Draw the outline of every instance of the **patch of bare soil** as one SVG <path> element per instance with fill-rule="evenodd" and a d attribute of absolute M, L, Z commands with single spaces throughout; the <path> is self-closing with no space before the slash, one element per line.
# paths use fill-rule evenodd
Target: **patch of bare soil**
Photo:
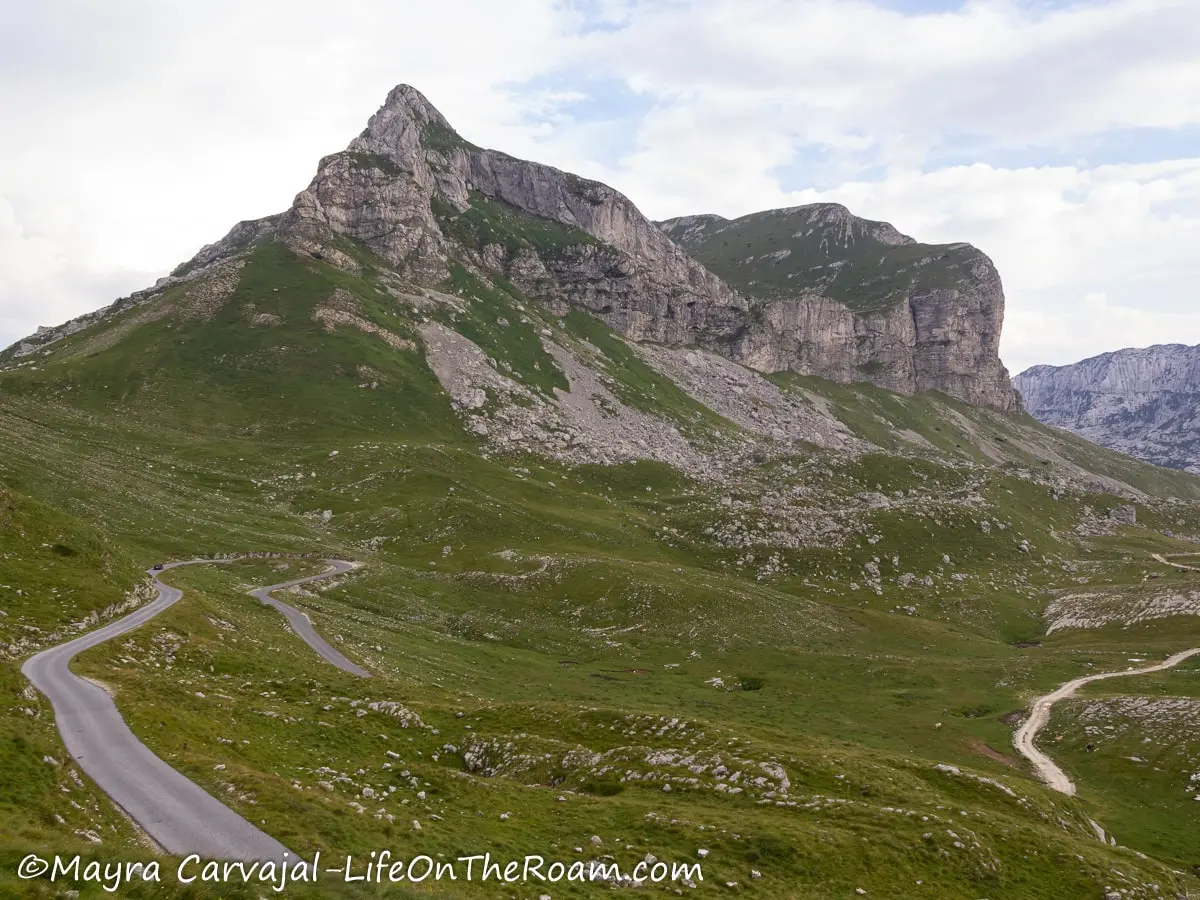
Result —
<path fill-rule="evenodd" d="M 970 738 L 966 742 L 968 748 L 973 752 L 985 757 L 1001 763 L 1010 767 L 1018 767 L 1018 763 L 1016 759 L 995 749 L 979 738 Z"/>

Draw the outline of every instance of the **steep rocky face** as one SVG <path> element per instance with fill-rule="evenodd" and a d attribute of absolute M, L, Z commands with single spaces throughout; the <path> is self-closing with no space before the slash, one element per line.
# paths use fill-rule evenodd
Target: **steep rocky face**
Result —
<path fill-rule="evenodd" d="M 730 339 L 745 317 L 748 303 L 654 227 L 627 198 L 607 186 L 465 142 L 417 90 L 400 85 L 345 152 L 324 158 L 316 177 L 284 217 L 280 232 L 298 249 L 341 258 L 330 238 L 339 234 L 356 239 L 412 277 L 425 281 L 444 280 L 448 260 L 457 260 L 490 274 L 502 275 L 524 290 L 553 305 L 586 307 L 631 338 L 676 343 L 714 343 Z"/>
<path fill-rule="evenodd" d="M 1035 366 L 1013 379 L 1030 413 L 1046 424 L 1071 430 L 1100 444 L 1164 466 L 1200 472 L 1200 346 L 1162 345 L 1141 349 L 1124 349 L 1065 366 Z"/>
<path fill-rule="evenodd" d="M 238 224 L 224 239 L 207 246 L 158 287 L 202 275 L 271 234 L 295 251 L 357 273 L 365 246 L 414 285 L 443 286 L 463 272 L 505 281 L 562 316 L 572 307 L 588 311 L 630 340 L 701 347 L 765 372 L 792 371 L 843 381 L 867 381 L 903 393 L 937 389 L 972 403 L 1012 411 L 1020 404 L 996 355 L 1004 302 L 998 277 L 987 258 L 966 244 L 927 248 L 884 224 L 865 221 L 832 204 L 760 214 L 731 223 L 714 216 L 690 217 L 655 226 L 626 197 L 604 184 L 476 146 L 463 139 L 417 89 L 398 86 L 345 151 L 324 157 L 313 180 L 283 215 Z M 32 352 L 66 333 L 57 330 L 29 339 L 17 352 Z"/>
<path fill-rule="evenodd" d="M 690 216 L 659 223 L 664 232 L 681 242 L 703 263 L 735 287 L 759 300 L 757 326 L 743 336 L 738 348 L 740 359 L 765 371 L 790 370 L 845 382 L 867 381 L 904 394 L 935 389 L 977 404 L 1016 412 L 1021 404 L 997 355 L 1005 302 L 998 273 L 987 256 L 968 244 L 923 245 L 897 231 L 891 224 L 860 219 L 836 203 L 756 213 L 732 221 L 716 216 Z"/>

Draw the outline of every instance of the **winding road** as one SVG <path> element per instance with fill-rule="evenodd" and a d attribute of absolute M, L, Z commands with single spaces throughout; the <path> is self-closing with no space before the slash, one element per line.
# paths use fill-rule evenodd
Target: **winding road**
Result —
<path fill-rule="evenodd" d="M 315 631 L 308 616 L 299 610 L 270 596 L 272 592 L 285 589 L 352 570 L 355 564 L 339 560 L 326 560 L 332 565 L 332 569 L 319 575 L 290 581 L 254 590 L 251 594 L 262 602 L 279 610 L 287 619 L 295 633 L 324 659 L 344 671 L 362 678 L 372 677 L 369 672 L 351 661 L 333 647 Z"/>
<path fill-rule="evenodd" d="M 1035 700 L 1029 718 L 1014 735 L 1013 744 L 1017 751 L 1031 762 L 1040 777 L 1051 787 L 1067 795 L 1075 795 L 1076 786 L 1053 760 L 1035 746 L 1035 738 L 1048 721 L 1052 706 L 1058 701 L 1072 696 L 1082 686 L 1093 682 L 1117 677 L 1143 675 L 1168 669 L 1200 653 L 1200 646 L 1177 653 L 1162 662 L 1141 668 L 1097 674 L 1078 678 L 1065 683 L 1054 691 Z"/>
<path fill-rule="evenodd" d="M 82 770 L 163 849 L 173 855 L 199 854 L 206 859 L 295 861 L 296 857 L 287 848 L 217 800 L 151 752 L 130 730 L 109 695 L 100 687 L 71 673 L 69 663 L 78 653 L 137 628 L 179 600 L 183 591 L 158 581 L 157 574 L 179 566 L 233 561 L 200 559 L 166 564 L 151 571 L 159 597 L 127 616 L 70 641 L 34 655 L 25 662 L 21 671 L 50 700 L 65 746 Z M 296 633 L 327 661 L 350 673 L 365 677 L 370 674 L 347 659 L 316 634 L 305 614 L 269 596 L 269 592 L 341 574 L 355 567 L 352 563 L 327 559 L 332 568 L 323 573 L 256 590 L 252 595 L 284 612 Z"/>

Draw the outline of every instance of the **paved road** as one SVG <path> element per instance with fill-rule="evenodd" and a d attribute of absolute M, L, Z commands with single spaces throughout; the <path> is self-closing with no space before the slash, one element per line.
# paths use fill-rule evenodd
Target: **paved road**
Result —
<path fill-rule="evenodd" d="M 51 702 L 65 746 L 80 767 L 167 852 L 176 855 L 199 854 L 205 858 L 245 860 L 296 860 L 289 850 L 166 764 L 137 739 L 121 716 L 109 695 L 101 688 L 69 672 L 69 662 L 79 653 L 138 627 L 179 600 L 183 592 L 156 579 L 158 598 L 127 616 L 73 640 L 37 654 L 26 661 L 21 670 Z M 332 569 L 302 582 L 342 573 L 351 565 L 331 560 Z M 163 565 L 164 570 L 183 565 L 222 562 L 218 560 L 193 560 Z M 321 652 L 312 639 L 300 635 Z"/>
<path fill-rule="evenodd" d="M 1066 774 L 1045 754 L 1034 745 L 1035 737 L 1048 721 L 1052 706 L 1058 701 L 1073 695 L 1078 688 L 1089 683 L 1110 678 L 1147 674 L 1168 669 L 1191 657 L 1200 653 L 1200 647 L 1180 652 L 1159 663 L 1141 668 L 1092 675 L 1075 679 L 1062 685 L 1054 691 L 1037 699 L 1033 704 L 1029 718 L 1014 735 L 1014 747 L 1033 764 L 1040 777 L 1051 787 L 1067 795 L 1074 795 L 1077 789 Z"/>
<path fill-rule="evenodd" d="M 322 574 L 294 580 L 255 590 L 250 593 L 265 604 L 272 606 L 282 612 L 297 635 L 326 660 L 346 672 L 365 678 L 372 677 L 369 672 L 348 659 L 320 636 L 313 627 L 311 621 L 307 615 L 291 606 L 270 596 L 271 592 L 284 589 L 350 571 L 356 565 L 344 561 L 328 560 L 334 568 Z"/>

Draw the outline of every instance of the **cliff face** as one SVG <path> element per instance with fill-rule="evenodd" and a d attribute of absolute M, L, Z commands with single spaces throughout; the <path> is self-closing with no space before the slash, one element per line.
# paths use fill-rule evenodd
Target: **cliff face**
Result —
<path fill-rule="evenodd" d="M 1014 378 L 1030 413 L 1044 423 L 1073 431 L 1095 442 L 1160 465 L 1200 472 L 1200 346 L 1162 345 L 1141 349 L 1124 349 L 1065 366 L 1035 366 Z"/>
<path fill-rule="evenodd" d="M 299 249 L 339 256 L 329 237 L 342 234 L 360 241 L 405 273 L 424 281 L 444 280 L 449 260 L 458 260 L 488 273 L 502 275 L 545 302 L 587 307 L 632 339 L 680 343 L 717 343 L 730 339 L 746 313 L 749 304 L 648 222 L 627 198 L 607 186 L 469 144 L 414 88 L 398 86 L 347 151 L 324 159 L 314 180 L 284 217 L 280 233 Z"/>
<path fill-rule="evenodd" d="M 316 176 L 283 215 L 241 224 L 174 271 L 168 283 L 203 272 L 271 234 L 292 248 L 354 272 L 360 268 L 354 245 L 365 246 L 416 284 L 442 285 L 458 266 L 488 278 L 501 277 L 560 314 L 580 306 L 631 340 L 701 346 L 762 371 L 794 371 L 842 381 L 867 381 L 903 393 L 936 389 L 975 404 L 1011 411 L 1020 403 L 996 354 L 1004 305 L 999 279 L 987 258 L 966 244 L 926 248 L 884 223 L 867 222 L 831 205 L 763 213 L 731 223 L 714 216 L 690 217 L 655 226 L 621 193 L 605 185 L 468 143 L 417 90 L 399 85 L 346 150 L 321 159 Z M 57 338 L 55 331 L 29 340 L 20 350 L 34 350 Z M 723 251 L 732 242 L 738 254 Z"/>
<path fill-rule="evenodd" d="M 815 205 L 758 213 L 731 221 L 715 216 L 691 216 L 660 223 L 660 227 L 736 288 L 759 300 L 760 320 L 741 340 L 738 353 L 747 364 L 768 371 L 789 370 L 844 381 L 867 381 L 904 394 L 935 389 L 975 404 L 1016 412 L 1021 403 L 997 354 L 1005 304 L 999 276 L 988 257 L 968 244 L 922 245 L 886 223 L 860 219 L 836 203 Z"/>

